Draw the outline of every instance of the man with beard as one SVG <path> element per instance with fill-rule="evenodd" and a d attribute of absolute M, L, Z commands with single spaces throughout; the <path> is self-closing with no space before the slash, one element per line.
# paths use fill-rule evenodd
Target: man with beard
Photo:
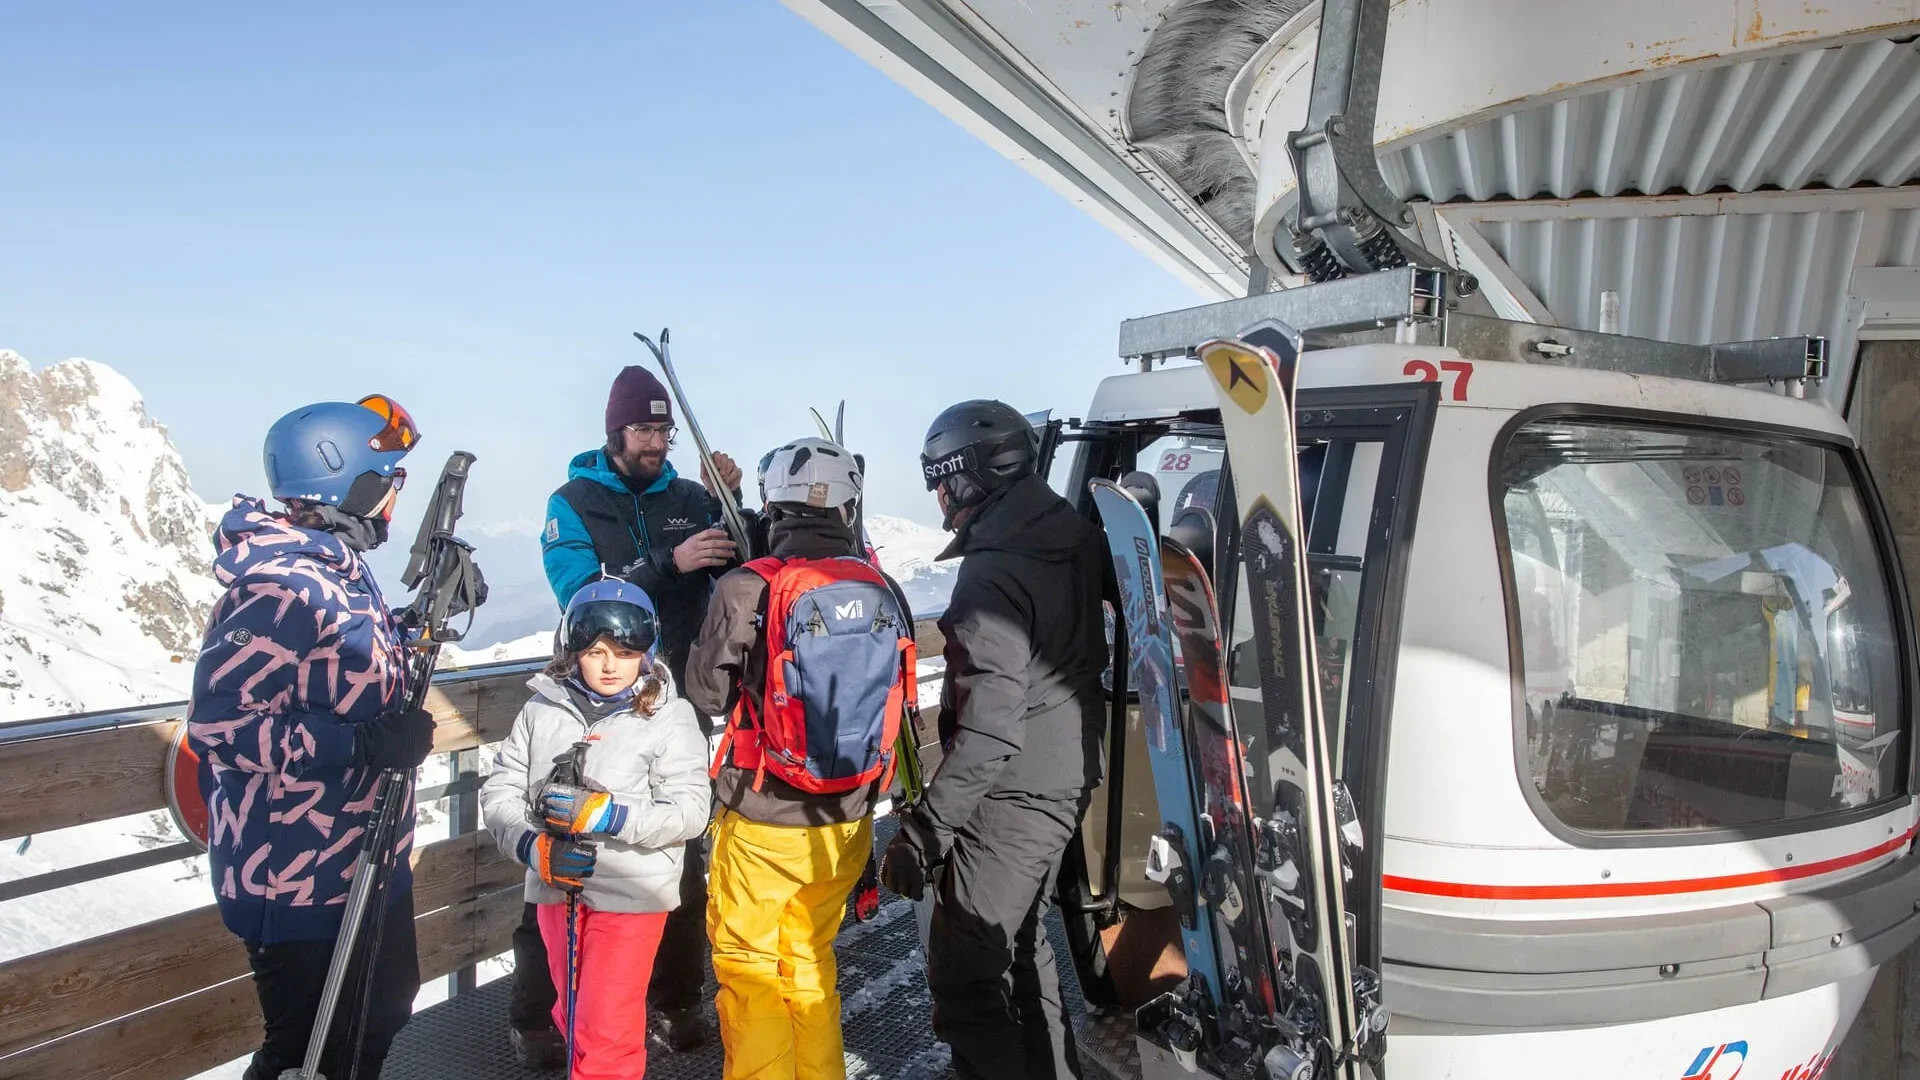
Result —
<path fill-rule="evenodd" d="M 606 443 L 571 460 L 568 480 L 548 500 L 542 537 L 545 574 L 560 604 L 603 574 L 633 582 L 655 599 L 662 650 L 676 687 L 684 685 L 687 655 L 703 621 L 714 579 L 737 562 L 738 554 L 723 527 L 715 480 L 737 493 L 742 472 L 727 454 L 713 455 L 719 477 L 703 477 L 706 486 L 679 477 L 667 457 L 676 435 L 671 399 L 662 383 L 644 367 L 628 366 L 614 379 L 605 412 Z M 668 918 L 647 995 L 655 1029 L 674 1050 L 691 1050 L 708 1038 L 700 1010 L 700 992 L 705 979 L 707 898 L 703 840 L 687 844 L 679 906 Z M 533 904 L 515 935 L 515 983 L 510 1015 L 515 1056 L 529 1068 L 556 1068 L 565 1062 L 564 1040 L 550 1020 L 555 997 Z"/>

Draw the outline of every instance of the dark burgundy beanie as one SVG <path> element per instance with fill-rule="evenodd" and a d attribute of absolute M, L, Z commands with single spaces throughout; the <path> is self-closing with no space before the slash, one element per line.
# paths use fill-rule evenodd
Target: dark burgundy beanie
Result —
<path fill-rule="evenodd" d="M 646 368 L 637 365 L 624 368 L 615 379 L 609 394 L 605 417 L 607 434 L 611 434 L 631 424 L 642 423 L 673 423 L 670 397 L 664 385 Z"/>

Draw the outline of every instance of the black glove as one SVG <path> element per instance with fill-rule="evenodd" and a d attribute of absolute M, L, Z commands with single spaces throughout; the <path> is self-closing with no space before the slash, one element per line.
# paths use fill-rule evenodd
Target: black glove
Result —
<path fill-rule="evenodd" d="M 880 872 L 881 880 L 890 891 L 909 900 L 921 901 L 934 870 L 945 860 L 944 846 L 931 822 L 913 809 L 901 814 L 899 829 L 885 850 Z"/>
<path fill-rule="evenodd" d="M 357 767 L 380 769 L 410 770 L 418 767 L 431 753 L 435 726 L 433 715 L 426 709 L 421 708 L 386 714 L 356 728 L 352 763 Z"/>

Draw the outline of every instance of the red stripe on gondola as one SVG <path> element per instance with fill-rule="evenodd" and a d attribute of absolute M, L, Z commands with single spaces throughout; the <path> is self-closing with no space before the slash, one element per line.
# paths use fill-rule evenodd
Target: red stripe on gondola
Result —
<path fill-rule="evenodd" d="M 1715 877 L 1659 881 L 1561 885 L 1489 885 L 1434 881 L 1386 874 L 1382 877 L 1383 888 L 1394 891 L 1466 899 L 1497 900 L 1564 900 L 1667 895 L 1742 888 L 1812 877 L 1846 869 L 1897 851 L 1906 846 L 1920 827 L 1916 827 L 1897 837 L 1866 850 L 1820 862 Z"/>

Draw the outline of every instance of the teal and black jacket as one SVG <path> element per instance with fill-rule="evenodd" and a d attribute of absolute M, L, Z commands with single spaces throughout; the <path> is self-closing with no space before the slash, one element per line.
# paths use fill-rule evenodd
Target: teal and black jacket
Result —
<path fill-rule="evenodd" d="M 679 477 L 669 462 L 658 479 L 637 493 L 607 460 L 603 449 L 578 454 L 569 465 L 569 480 L 549 497 L 542 536 L 544 570 L 562 609 L 575 592 L 604 573 L 638 584 L 653 598 L 661 623 L 661 644 L 677 684 L 684 685 L 685 658 L 702 623 L 713 582 L 728 566 L 682 575 L 674 564 L 672 551 L 687 538 L 721 521 L 719 503 L 702 485 Z"/>

